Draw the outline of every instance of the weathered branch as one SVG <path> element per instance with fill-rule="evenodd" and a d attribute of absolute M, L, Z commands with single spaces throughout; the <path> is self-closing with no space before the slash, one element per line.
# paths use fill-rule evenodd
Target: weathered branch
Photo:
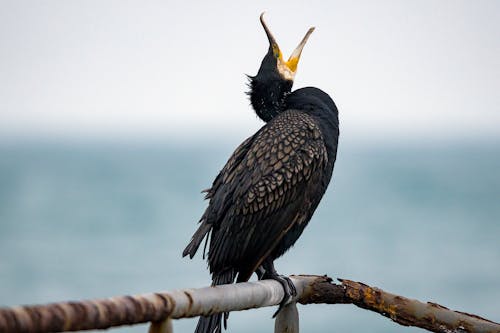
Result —
<path fill-rule="evenodd" d="M 50 332 L 98 329 L 149 322 L 157 323 L 152 328 L 152 332 L 169 331 L 170 327 L 164 327 L 159 323 L 168 318 L 175 319 L 209 314 L 217 312 L 242 310 L 278 304 L 283 296 L 283 291 L 279 282 L 266 280 L 262 281 L 220 286 L 134 296 L 123 296 L 106 299 L 75 302 L 65 302 L 42 305 L 0 308 L 0 332 Z M 475 315 L 454 311 L 433 303 L 424 303 L 388 293 L 361 283 L 348 280 L 340 280 L 342 284 L 334 284 L 330 278 L 318 276 L 293 276 L 292 279 L 297 289 L 297 299 L 301 304 L 323 303 L 332 304 L 351 303 L 363 308 L 380 313 L 398 323 L 407 326 L 417 326 L 431 331 L 440 332 L 500 333 L 500 324 L 488 320 Z"/>
<path fill-rule="evenodd" d="M 438 304 L 430 302 L 425 303 L 389 293 L 377 288 L 371 287 L 362 283 L 343 279 L 339 279 L 340 285 L 332 283 L 332 278 L 326 277 L 316 279 L 312 284 L 308 285 L 304 294 L 298 301 L 303 304 L 320 303 L 332 304 L 351 303 L 359 307 L 379 313 L 402 325 L 419 327 L 434 332 L 455 332 L 500 333 L 500 324 L 496 323 L 473 314 L 451 310 Z"/>

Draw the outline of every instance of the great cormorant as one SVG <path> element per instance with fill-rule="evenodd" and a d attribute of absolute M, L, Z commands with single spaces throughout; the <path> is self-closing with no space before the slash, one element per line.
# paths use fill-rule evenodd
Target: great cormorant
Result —
<path fill-rule="evenodd" d="M 208 263 L 212 279 L 212 285 L 217 285 L 248 281 L 253 273 L 257 273 L 258 279 L 275 279 L 283 285 L 285 293 L 280 309 L 295 295 L 295 288 L 289 279 L 278 274 L 274 267 L 274 260 L 282 255 L 296 242 L 315 211 L 330 181 L 336 157 L 339 131 L 338 112 L 333 100 L 322 90 L 312 87 L 302 88 L 291 92 L 298 62 L 303 48 L 314 28 L 310 29 L 286 62 L 276 41 L 264 21 L 262 13 L 260 19 L 269 41 L 269 49 L 263 60 L 256 76 L 250 77 L 249 92 L 251 104 L 256 113 L 266 124 L 238 147 L 215 179 L 211 188 L 205 191 L 209 204 L 200 221 L 200 226 L 183 252 L 183 256 L 193 257 L 205 237 L 210 240 L 208 248 Z M 222 313 L 204 317 L 200 317 L 196 332 L 201 333 L 221 332 Z"/>

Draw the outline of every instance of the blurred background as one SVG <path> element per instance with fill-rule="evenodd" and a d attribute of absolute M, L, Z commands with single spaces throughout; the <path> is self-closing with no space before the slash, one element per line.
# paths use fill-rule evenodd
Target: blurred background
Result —
<path fill-rule="evenodd" d="M 236 146 L 262 126 L 248 104 L 245 73 L 254 76 L 267 49 L 267 40 L 257 17 L 266 9 L 268 23 L 287 56 L 311 25 L 317 28 L 304 50 L 294 88 L 312 85 L 327 91 L 339 106 L 341 126 L 340 147 L 331 185 L 301 240 L 275 265 L 281 274 L 322 274 L 361 281 L 408 297 L 436 302 L 500 322 L 500 2 L 496 1 L 378 1 L 236 2 L 102 1 L 3 1 L 0 7 L 0 306 L 141 293 L 209 285 L 210 280 L 204 261 L 198 257 L 191 261 L 180 257 L 206 205 L 199 191 L 208 187 Z M 381 316 L 347 305 L 311 305 L 299 307 L 302 331 L 307 332 L 341 331 L 416 332 L 420 330 L 397 326 Z M 232 313 L 229 322 L 230 332 L 272 331 L 272 308 Z M 194 330 L 196 319 L 175 321 L 174 328 L 181 333 Z M 115 329 L 120 332 L 145 332 L 145 325 Z"/>

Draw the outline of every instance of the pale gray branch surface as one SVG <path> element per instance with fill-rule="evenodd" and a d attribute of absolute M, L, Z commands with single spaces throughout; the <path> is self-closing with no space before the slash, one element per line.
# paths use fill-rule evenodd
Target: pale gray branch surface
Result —
<path fill-rule="evenodd" d="M 206 315 L 216 312 L 236 311 L 279 304 L 283 296 L 282 286 L 276 281 L 266 280 L 262 281 L 159 293 L 116 297 L 105 299 L 55 303 L 44 305 L 20 306 L 0 309 L 0 332 L 53 332 L 101 329 L 117 326 L 152 322 L 151 332 L 172 332 L 171 321 L 164 322 L 167 318 L 174 319 Z M 297 301 L 303 304 L 320 303 L 334 304 L 351 303 L 363 308 L 379 313 L 402 325 L 419 327 L 436 332 L 500 333 L 500 324 L 488 320 L 478 316 L 451 310 L 433 303 L 425 303 L 388 293 L 361 283 L 348 280 L 340 280 L 342 284 L 334 284 L 330 278 L 323 276 L 291 276 L 297 290 Z M 298 332 L 298 314 L 293 304 L 277 318 L 276 329 L 292 332 Z"/>

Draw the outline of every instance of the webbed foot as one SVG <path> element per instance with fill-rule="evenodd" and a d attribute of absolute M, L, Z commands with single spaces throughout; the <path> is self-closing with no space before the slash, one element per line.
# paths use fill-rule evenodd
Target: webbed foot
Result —
<path fill-rule="evenodd" d="M 272 279 L 278 281 L 282 286 L 284 291 L 284 295 L 282 301 L 280 302 L 278 310 L 274 313 L 273 318 L 275 318 L 280 311 L 287 305 L 291 302 L 293 298 L 297 295 L 297 291 L 295 286 L 290 278 L 286 276 L 278 274 L 274 267 L 274 262 L 270 259 L 263 262 L 257 269 L 255 273 L 257 274 L 259 280 L 268 279 Z"/>
<path fill-rule="evenodd" d="M 293 298 L 297 295 L 297 291 L 293 283 L 290 278 L 282 275 L 276 275 L 268 277 L 279 282 L 282 286 L 284 291 L 284 295 L 282 300 L 277 311 L 273 314 L 273 318 L 275 318 L 282 309 L 291 302 Z"/>

